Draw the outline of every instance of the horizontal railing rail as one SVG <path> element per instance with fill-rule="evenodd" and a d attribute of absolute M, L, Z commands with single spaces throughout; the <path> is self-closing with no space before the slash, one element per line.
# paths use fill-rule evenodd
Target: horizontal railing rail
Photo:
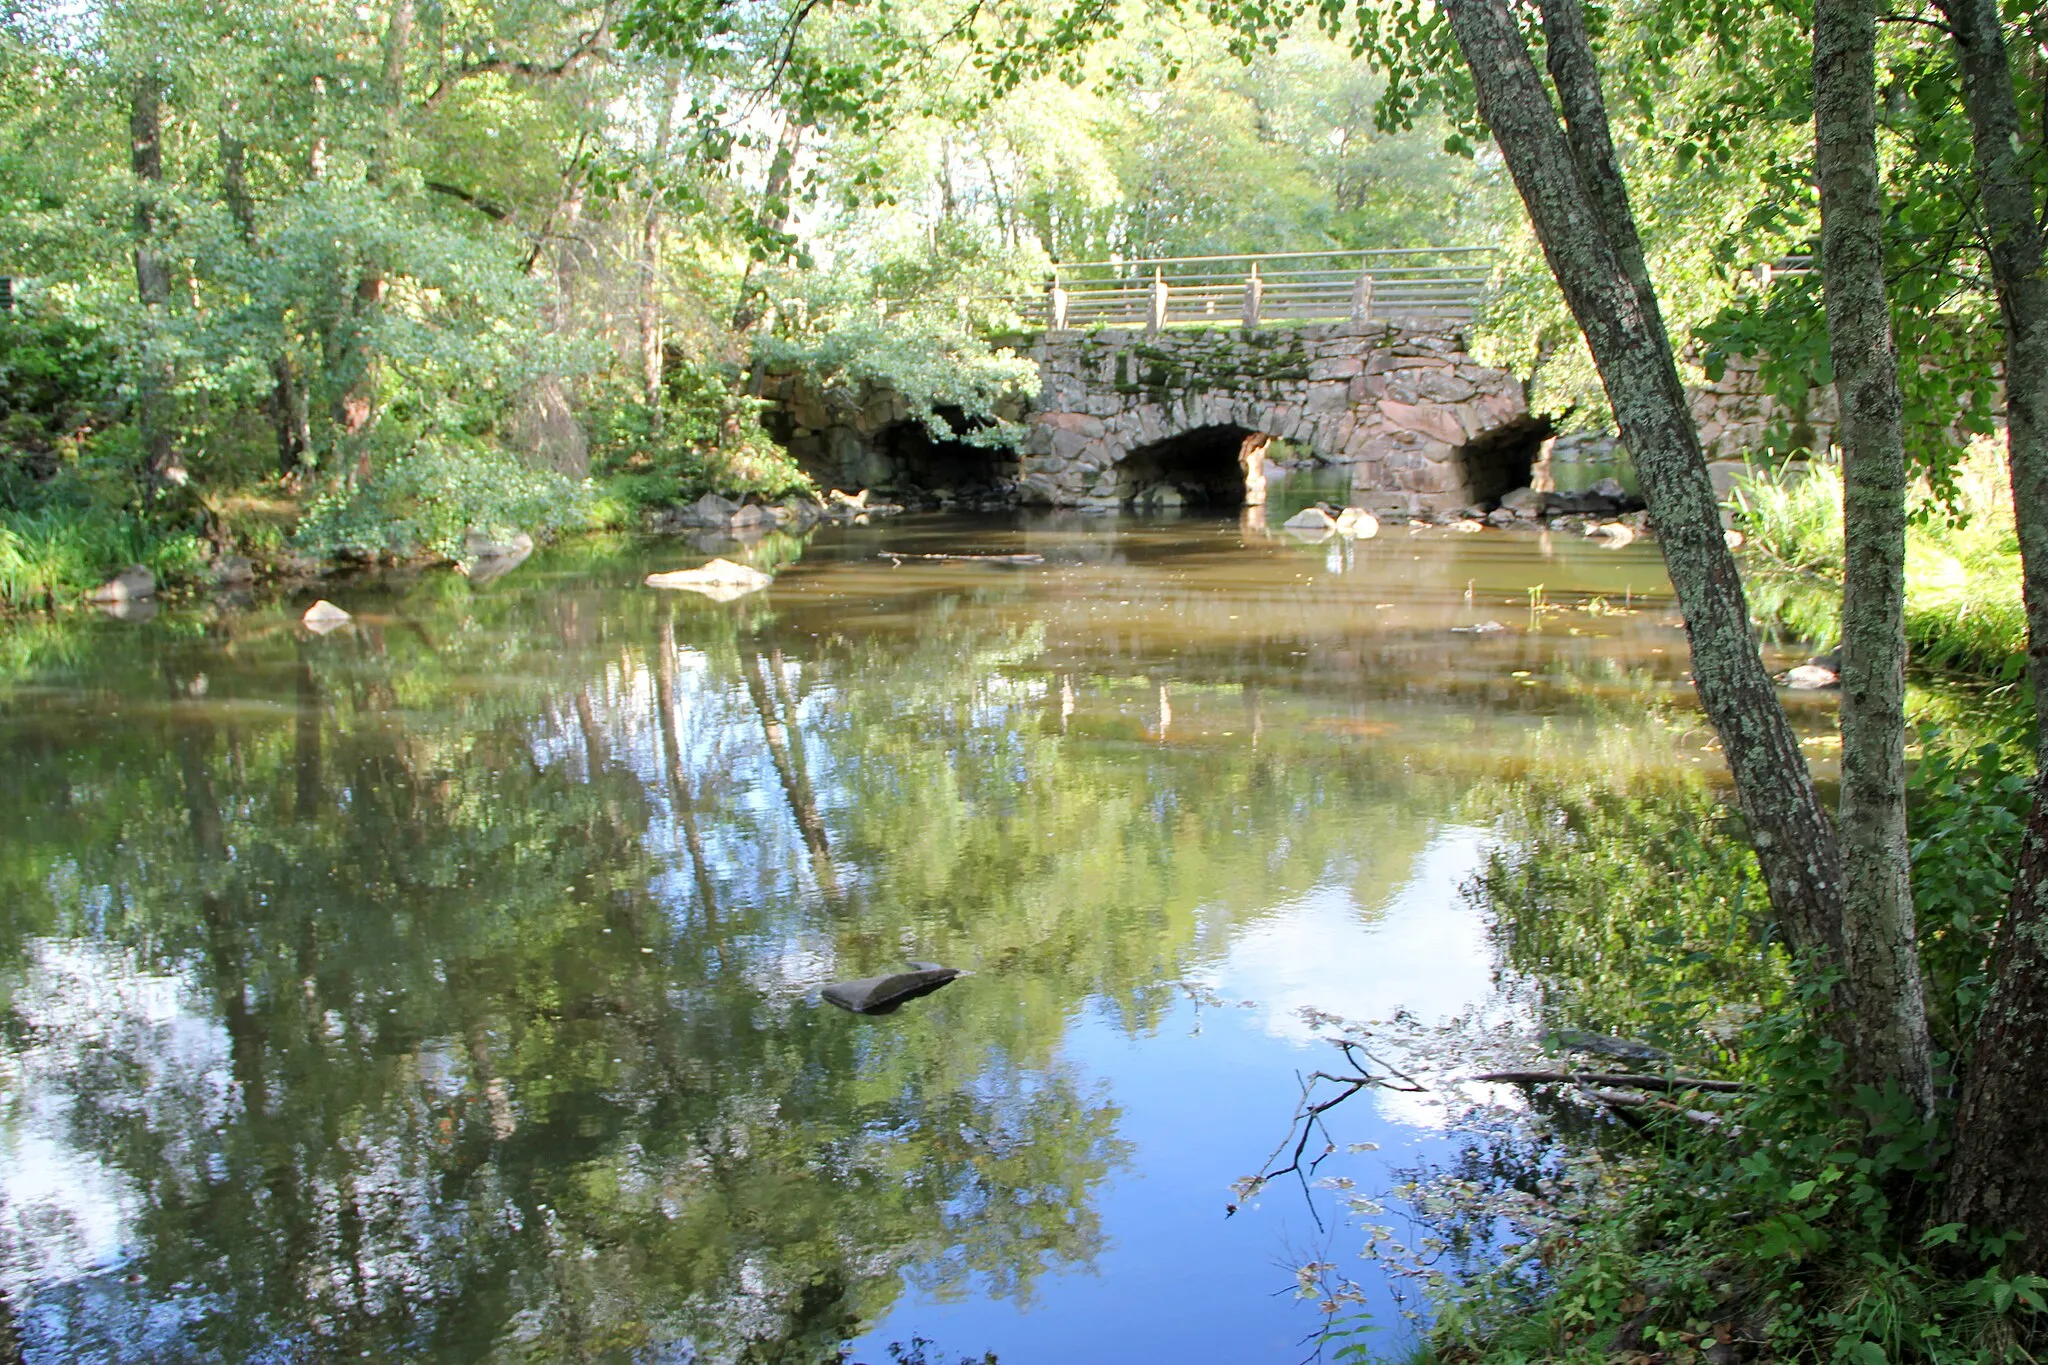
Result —
<path fill-rule="evenodd" d="M 1484 301 L 1494 253 L 1485 247 L 1432 248 L 1273 253 L 1084 262 L 1056 265 L 1039 301 L 1016 300 L 1016 312 L 1052 330 L 1136 326 L 1155 331 L 1182 324 L 1223 324 L 1250 328 L 1329 321 L 1405 318 L 1468 322 Z"/>
<path fill-rule="evenodd" d="M 1253 328 L 1348 320 L 1407 319 L 1447 322 L 1470 322 L 1485 300 L 1495 252 L 1491 247 L 1435 247 L 1146 258 L 1057 264 L 1038 292 L 957 300 L 959 308 L 1014 317 L 1026 328 L 1053 330 L 1136 327 L 1157 331 L 1173 326 L 1203 324 Z M 881 302 L 883 313 L 895 312 L 902 303 Z"/>

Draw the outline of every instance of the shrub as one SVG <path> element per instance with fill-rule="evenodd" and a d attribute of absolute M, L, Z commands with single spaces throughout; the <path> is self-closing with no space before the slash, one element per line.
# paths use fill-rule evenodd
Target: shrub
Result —
<path fill-rule="evenodd" d="M 592 441 L 594 461 L 613 506 L 645 507 L 687 502 L 711 492 L 734 498 L 757 496 L 769 500 L 816 491 L 814 483 L 760 425 L 763 402 L 745 395 L 735 376 L 718 367 L 686 362 L 665 370 L 661 429 L 657 432 L 648 409 L 638 396 L 613 391 L 592 405 Z"/>
<path fill-rule="evenodd" d="M 472 528 L 494 533 L 523 530 L 539 538 L 596 524 L 599 507 L 596 487 L 555 472 L 528 466 L 511 453 L 495 446 L 426 441 L 392 462 L 372 481 L 360 487 L 341 485 L 315 498 L 306 510 L 295 541 L 302 550 L 325 556 L 340 554 L 397 559 L 425 555 L 458 558 L 465 533 Z"/>

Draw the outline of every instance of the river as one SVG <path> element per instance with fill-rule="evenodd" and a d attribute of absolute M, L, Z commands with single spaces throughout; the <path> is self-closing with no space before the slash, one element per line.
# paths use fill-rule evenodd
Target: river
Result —
<path fill-rule="evenodd" d="M 1719 761 L 1690 699 L 1684 642 L 1655 547 L 1432 528 L 1315 545 L 1221 521 L 911 516 L 762 546 L 774 586 L 727 604 L 641 586 L 644 574 L 702 561 L 682 541 L 615 538 L 564 543 L 487 586 L 442 570 L 324 585 L 354 621 L 322 637 L 296 624 L 313 594 L 169 608 L 145 624 L 92 618 L 0 634 L 0 1328 L 30 1361 L 545 1360 L 1175 1362 L 1293 1365 L 1322 1314 L 1292 1291 L 1304 1261 L 1354 1262 L 1358 1238 L 1336 1189 L 1275 1185 L 1228 1218 L 1233 1189 L 1286 1135 L 1301 1074 L 1329 1061 L 1304 1008 L 1362 1019 L 1511 1010 L 1495 935 L 1464 891 L 1494 838 L 1474 794 L 1532 772 L 1711 773 Z M 1320 1172 L 1375 1191 L 1459 1142 L 1432 1097 L 1368 1092 L 1330 1118 L 1339 1149 Z M 887 1017 L 855 1017 L 818 1000 L 820 986 L 924 959 L 971 974 Z M 1370 1282 L 1367 1302 L 1392 1350 L 1404 1331 L 1393 1284 Z M 1037 563 L 918 556 L 1041 555 Z"/>

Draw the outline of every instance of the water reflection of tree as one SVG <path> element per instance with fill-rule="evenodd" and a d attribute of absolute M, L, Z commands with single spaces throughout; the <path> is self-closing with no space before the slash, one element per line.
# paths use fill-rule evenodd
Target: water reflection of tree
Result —
<path fill-rule="evenodd" d="M 1041 624 L 1005 611 L 1014 582 L 874 628 L 583 586 L 498 584 L 481 597 L 442 577 L 365 604 L 351 632 L 304 641 L 276 617 L 143 633 L 88 630 L 40 670 L 89 694 L 20 693 L 0 705 L 0 893 L 13 1125 L 54 1095 L 67 1142 L 141 1191 L 120 1273 L 34 1285 L 22 1332 L 60 1351 L 168 1359 L 347 1354 L 577 1358 L 690 1342 L 704 1359 L 819 1361 L 884 1310 L 906 1276 L 932 1292 L 1027 1296 L 1043 1268 L 1088 1261 L 1101 1240 L 1091 1197 L 1119 1155 L 1113 1107 L 1058 1060 L 1065 1022 L 1087 1001 L 1142 1029 L 1234 926 L 1339 871 L 1390 888 L 1433 833 L 1432 814 L 1479 757 L 1288 724 L 1295 699 L 1262 655 L 1175 680 L 1176 732 L 1246 709 L 1246 675 L 1262 683 L 1260 744 L 1160 744 L 1123 712 L 1136 684 L 1083 679 L 1067 716 Z M 976 967 L 979 975 L 886 1022 L 818 1011 L 804 996 L 821 978 L 886 968 L 912 954 Z M 108 994 L 162 977 L 181 983 L 178 1009 L 151 1013 Z"/>
<path fill-rule="evenodd" d="M 630 764 L 537 762 L 531 697 L 458 700 L 465 723 L 421 726 L 399 706 L 423 666 L 388 631 L 354 640 L 355 659 L 307 684 L 285 657 L 224 677 L 217 656 L 169 659 L 146 727 L 75 728 L 6 811 L 6 824 L 110 897 L 104 936 L 190 984 L 175 1027 L 130 1020 L 104 1040 L 45 1038 L 27 1050 L 34 1083 L 70 1091 L 69 1139 L 148 1191 L 128 1283 L 83 1282 L 38 1294 L 34 1323 L 73 1349 L 158 1358 L 239 1358 L 300 1343 L 315 1352 L 595 1355 L 641 1342 L 693 1340 L 708 1358 L 823 1359 L 886 1303 L 905 1265 L 942 1287 L 966 1278 L 1020 1295 L 1041 1267 L 1088 1258 L 1099 1238 L 1086 1195 L 1114 1157 L 1113 1112 L 1042 1057 L 1011 1058 L 1001 1037 L 977 1045 L 950 1019 L 945 1047 L 874 1045 L 904 1039 L 763 991 L 757 955 L 778 951 L 773 906 L 741 906 L 716 934 L 681 932 L 648 887 L 660 878 L 645 835 L 656 808 Z M 224 1056 L 166 1069 L 161 1059 L 196 1015 L 224 1038 Z M 263 693 L 268 667 L 290 671 L 294 710 L 247 724 L 238 705 Z M 86 931 L 78 902 L 30 894 L 42 912 L 18 932 Z M 49 978 L 16 969 L 15 999 L 34 1011 Z M 182 695 L 202 667 L 215 670 L 205 702 Z M 91 807 L 48 798 L 94 787 Z"/>

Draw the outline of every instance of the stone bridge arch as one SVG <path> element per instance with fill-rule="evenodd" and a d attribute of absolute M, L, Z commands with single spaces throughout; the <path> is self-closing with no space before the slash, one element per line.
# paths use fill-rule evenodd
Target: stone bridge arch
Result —
<path fill-rule="evenodd" d="M 1381 511 L 1444 511 L 1524 486 L 1548 425 L 1528 414 L 1522 383 L 1511 374 L 1475 363 L 1457 333 L 1415 330 L 1379 321 L 1256 332 L 1235 329 L 1161 333 L 1112 330 L 1047 334 L 1034 349 L 1043 381 L 1018 479 L 1025 502 L 1110 509 L 1146 500 L 1151 489 L 1171 484 L 1182 501 L 1221 501 L 1188 494 L 1214 485 L 1214 451 L 1207 451 L 1193 473 L 1161 455 L 1178 444 L 1199 448 L 1206 433 L 1263 434 L 1322 464 L 1350 469 L 1354 502 Z"/>

